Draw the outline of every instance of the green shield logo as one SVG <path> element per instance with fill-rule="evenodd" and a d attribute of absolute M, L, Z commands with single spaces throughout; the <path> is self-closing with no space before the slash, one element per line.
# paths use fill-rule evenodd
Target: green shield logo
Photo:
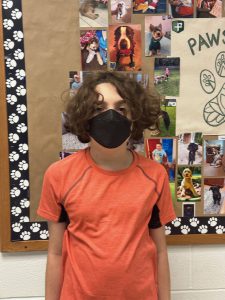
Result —
<path fill-rule="evenodd" d="M 179 33 L 183 31 L 184 29 L 184 21 L 180 20 L 175 20 L 177 21 L 172 21 L 172 30 L 176 32 L 177 33 Z"/>

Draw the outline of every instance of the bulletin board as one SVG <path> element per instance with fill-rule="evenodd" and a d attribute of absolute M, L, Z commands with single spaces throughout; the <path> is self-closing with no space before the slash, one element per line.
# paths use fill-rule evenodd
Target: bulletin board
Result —
<path fill-rule="evenodd" d="M 76 141 L 75 145 L 66 145 L 70 136 L 62 133 L 62 118 L 65 107 L 65 92 L 75 92 L 85 75 L 98 70 L 109 70 L 123 73 L 138 80 L 145 88 L 155 87 L 160 95 L 162 112 L 156 125 L 144 131 L 144 139 L 134 144 L 135 150 L 151 159 L 155 159 L 155 151 L 157 143 L 161 145 L 166 154 L 166 161 L 158 161 L 167 168 L 177 218 L 165 226 L 168 244 L 189 244 L 224 243 L 225 239 L 225 81 L 225 10 L 224 1 L 216 0 L 210 8 L 205 1 L 180 1 L 180 5 L 176 5 L 174 1 L 151 1 L 147 4 L 141 1 L 99 0 L 95 7 L 95 13 L 87 16 L 82 9 L 86 0 L 52 0 L 48 1 L 20 0 L 15 1 L 3 0 L 1 4 L 0 53 L 1 64 L 0 73 L 1 84 L 0 97 L 0 141 L 1 219 L 1 251 L 19 251 L 46 250 L 49 237 L 47 223 L 36 215 L 44 172 L 51 163 L 86 146 Z M 99 55 L 93 52 L 89 43 L 91 38 L 97 38 Z M 191 187 L 185 188 L 184 172 L 191 173 Z M 120 37 L 125 35 L 125 44 L 118 48 Z M 119 3 L 123 9 L 117 8 Z M 155 32 L 158 38 L 154 39 Z"/>

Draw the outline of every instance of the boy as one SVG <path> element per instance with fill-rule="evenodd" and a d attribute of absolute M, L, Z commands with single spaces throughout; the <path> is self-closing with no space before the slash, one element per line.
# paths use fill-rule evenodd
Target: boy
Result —
<path fill-rule="evenodd" d="M 89 147 L 51 165 L 45 173 L 42 194 L 38 210 L 38 214 L 49 221 L 49 243 L 46 276 L 46 300 L 158 300 L 170 300 L 170 285 L 168 259 L 163 225 L 175 218 L 168 181 L 168 177 L 164 169 L 161 165 L 138 154 L 128 148 L 129 139 L 136 140 L 141 139 L 144 129 L 154 124 L 158 116 L 160 99 L 154 92 L 145 90 L 134 80 L 124 76 L 110 72 L 99 72 L 86 79 L 76 95 L 70 101 L 67 111 L 70 131 L 77 135 L 81 142 L 85 143 L 89 142 Z"/>

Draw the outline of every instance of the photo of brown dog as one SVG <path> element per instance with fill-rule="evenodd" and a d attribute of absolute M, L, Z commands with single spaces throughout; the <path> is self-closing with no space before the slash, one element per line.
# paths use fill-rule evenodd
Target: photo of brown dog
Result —
<path fill-rule="evenodd" d="M 108 25 L 108 0 L 80 0 L 79 16 L 80 18 L 80 27 L 107 27 Z"/>

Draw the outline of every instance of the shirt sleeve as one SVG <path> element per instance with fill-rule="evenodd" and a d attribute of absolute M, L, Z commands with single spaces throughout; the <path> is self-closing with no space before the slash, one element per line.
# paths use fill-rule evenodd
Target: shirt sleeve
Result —
<path fill-rule="evenodd" d="M 176 218 L 176 216 L 173 205 L 172 197 L 170 189 L 169 181 L 168 176 L 166 171 L 164 169 L 164 175 L 162 187 L 160 192 L 159 193 L 158 199 L 153 207 L 151 218 L 148 224 L 149 228 L 158 228 L 170 222 Z"/>
<path fill-rule="evenodd" d="M 60 181 L 58 177 L 58 172 L 54 171 L 54 167 L 53 169 L 51 165 L 45 173 L 43 181 L 42 190 L 38 208 L 37 210 L 37 214 L 42 217 L 48 220 L 57 222 L 61 222 L 65 221 L 66 217 L 66 213 L 64 208 L 62 204 L 60 203 L 61 199 L 60 186 Z"/>

